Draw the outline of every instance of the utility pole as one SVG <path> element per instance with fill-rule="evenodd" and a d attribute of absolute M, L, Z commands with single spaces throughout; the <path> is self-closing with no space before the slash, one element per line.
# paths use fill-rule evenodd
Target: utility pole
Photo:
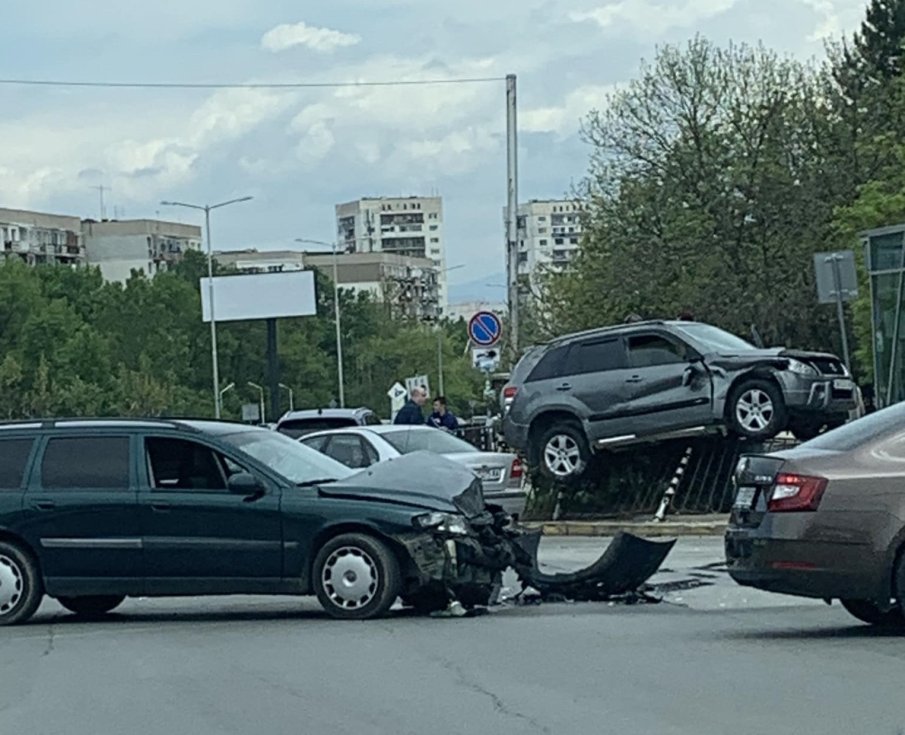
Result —
<path fill-rule="evenodd" d="M 104 185 L 100 185 L 96 187 L 92 187 L 98 191 L 99 195 L 99 209 L 100 221 L 104 221 L 106 218 L 106 211 L 105 200 L 104 195 L 105 191 L 110 191 L 110 189 Z"/>
<path fill-rule="evenodd" d="M 508 206 L 507 231 L 507 257 L 510 361 L 513 366 L 517 360 L 519 345 L 519 302 L 518 269 L 519 240 L 518 233 L 518 153 L 517 130 L 517 77 L 513 73 L 506 76 L 507 130 L 507 182 Z"/>

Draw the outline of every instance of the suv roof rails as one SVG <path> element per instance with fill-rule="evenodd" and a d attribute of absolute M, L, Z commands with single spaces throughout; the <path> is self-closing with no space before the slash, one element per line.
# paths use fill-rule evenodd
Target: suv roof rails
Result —
<path fill-rule="evenodd" d="M 645 320 L 645 321 L 605 326 L 573 333 L 560 336 L 555 338 L 548 343 L 551 344 L 559 344 L 581 338 L 634 329 L 639 327 L 654 326 L 661 326 L 666 324 L 667 320 Z"/>
<path fill-rule="evenodd" d="M 58 418 L 40 418 L 0 421 L 0 427 L 31 426 L 37 424 L 43 429 L 52 429 L 64 424 L 93 424 L 140 425 L 155 424 L 186 431 L 198 431 L 193 427 L 184 423 L 193 419 L 170 419 L 153 417 L 60 417 Z"/>

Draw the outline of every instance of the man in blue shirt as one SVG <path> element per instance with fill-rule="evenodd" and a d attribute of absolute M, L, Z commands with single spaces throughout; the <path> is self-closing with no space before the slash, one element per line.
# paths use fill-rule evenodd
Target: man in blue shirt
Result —
<path fill-rule="evenodd" d="M 409 399 L 395 417 L 393 423 L 399 425 L 424 425 L 424 418 L 422 412 L 422 406 L 426 403 L 427 397 L 427 392 L 422 387 L 415 387 L 411 390 Z"/>
<path fill-rule="evenodd" d="M 429 425 L 444 429 L 452 432 L 458 430 L 458 421 L 452 412 L 448 410 L 446 397 L 438 396 L 433 403 L 433 412 L 427 421 Z"/>

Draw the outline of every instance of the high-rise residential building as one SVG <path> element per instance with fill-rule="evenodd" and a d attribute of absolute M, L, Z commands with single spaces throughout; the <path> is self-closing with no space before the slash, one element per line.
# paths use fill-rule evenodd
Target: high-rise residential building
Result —
<path fill-rule="evenodd" d="M 336 206 L 337 242 L 345 253 L 370 253 L 383 252 L 403 256 L 431 260 L 438 274 L 439 302 L 441 311 L 445 309 L 448 302 L 447 269 L 443 233 L 442 198 L 413 196 L 364 198 Z"/>
<path fill-rule="evenodd" d="M 86 220 L 81 224 L 88 265 L 100 267 L 104 280 L 126 282 L 133 271 L 140 271 L 151 277 L 165 270 L 182 259 L 188 250 L 201 250 L 202 232 L 200 226 L 153 220 L 140 219 L 136 220 L 108 220 L 102 221 Z"/>
<path fill-rule="evenodd" d="M 20 259 L 28 265 L 47 264 L 55 264 L 71 266 L 79 266 L 85 264 L 85 250 L 82 237 L 80 218 L 76 217 L 21 210 L 0 208 L 0 260 Z"/>

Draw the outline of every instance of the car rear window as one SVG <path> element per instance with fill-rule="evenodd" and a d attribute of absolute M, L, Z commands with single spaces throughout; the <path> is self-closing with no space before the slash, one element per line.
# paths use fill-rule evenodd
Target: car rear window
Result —
<path fill-rule="evenodd" d="M 402 454 L 406 454 L 418 451 L 427 451 L 442 454 L 465 453 L 475 453 L 479 451 L 472 445 L 439 429 L 423 430 L 401 428 L 397 431 L 383 432 L 379 435 Z"/>
<path fill-rule="evenodd" d="M 625 367 L 625 355 L 622 340 L 616 336 L 610 338 L 589 340 L 575 344 L 569 354 L 565 375 L 578 375 L 619 369 Z"/>
<path fill-rule="evenodd" d="M 27 463 L 34 441 L 33 439 L 19 438 L 21 439 L 6 439 L 0 440 L 0 490 L 9 490 L 18 489 L 22 486 Z"/>
<path fill-rule="evenodd" d="M 279 432 L 294 438 L 298 438 L 314 432 L 340 428 L 345 428 L 357 426 L 357 422 L 353 418 L 335 417 L 330 418 L 324 417 L 316 417 L 318 418 L 288 420 L 280 424 L 278 428 Z"/>
<path fill-rule="evenodd" d="M 47 489 L 128 489 L 130 485 L 129 472 L 129 437 L 62 437 L 50 439 L 45 450 L 42 463 L 42 486 Z"/>
<path fill-rule="evenodd" d="M 856 420 L 807 442 L 804 446 L 831 451 L 847 451 L 856 449 L 880 438 L 901 431 L 905 423 L 905 403 L 899 403 Z"/>
<path fill-rule="evenodd" d="M 526 382 L 532 382 L 550 379 L 562 376 L 566 357 L 568 355 L 569 345 L 552 348 L 543 355 L 529 375 Z M 530 356 L 526 355 L 525 359 L 530 359 Z"/>

